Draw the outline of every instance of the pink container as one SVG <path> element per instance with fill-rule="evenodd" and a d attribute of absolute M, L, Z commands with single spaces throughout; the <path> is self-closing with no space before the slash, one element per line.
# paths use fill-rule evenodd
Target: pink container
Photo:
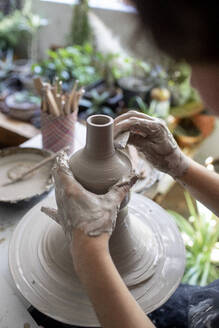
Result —
<path fill-rule="evenodd" d="M 68 155 L 72 154 L 74 149 L 74 143 L 75 127 L 77 119 L 77 111 L 76 111 L 66 116 L 62 116 L 56 117 L 50 114 L 42 112 L 41 115 L 41 128 L 43 144 L 43 148 L 51 151 L 56 152 L 65 147 L 65 146 L 69 146 Z"/>

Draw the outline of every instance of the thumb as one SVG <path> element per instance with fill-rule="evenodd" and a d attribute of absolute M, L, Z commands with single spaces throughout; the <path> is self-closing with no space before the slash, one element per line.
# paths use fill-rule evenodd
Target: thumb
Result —
<path fill-rule="evenodd" d="M 129 130 L 128 132 L 127 130 L 126 132 L 124 132 L 120 134 L 116 137 L 114 141 L 114 145 L 116 149 L 125 149 L 126 146 L 129 140 L 130 134 Z"/>
<path fill-rule="evenodd" d="M 135 184 L 139 177 L 135 174 L 133 174 L 121 181 L 120 181 L 117 183 L 109 190 L 108 195 L 109 196 L 111 197 L 112 196 L 118 200 L 118 204 L 120 204 L 123 200 L 127 194 L 130 190 L 133 185 Z"/>
<path fill-rule="evenodd" d="M 58 213 L 58 211 L 56 209 L 47 207 L 41 207 L 41 212 L 42 212 L 51 218 L 57 223 L 60 224 L 60 219 Z"/>

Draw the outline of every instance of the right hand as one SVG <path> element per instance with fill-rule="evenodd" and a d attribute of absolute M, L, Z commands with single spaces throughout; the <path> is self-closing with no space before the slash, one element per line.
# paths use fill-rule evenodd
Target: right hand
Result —
<path fill-rule="evenodd" d="M 73 230 L 79 229 L 89 236 L 99 236 L 104 233 L 111 235 L 112 232 L 115 227 L 117 216 L 121 203 L 130 190 L 133 185 L 137 180 L 137 175 L 131 175 L 113 185 L 106 194 L 101 195 L 97 195 L 85 189 L 74 177 L 69 167 L 68 155 L 64 152 L 60 152 L 56 159 L 52 170 L 54 179 L 57 206 L 57 210 L 53 208 L 42 207 L 41 210 L 56 222 L 61 225 L 68 239 L 71 240 Z"/>
<path fill-rule="evenodd" d="M 129 111 L 129 112 L 120 116 L 115 119 L 115 126 L 114 133 L 116 146 L 119 147 L 120 143 L 119 140 L 122 139 L 122 135 L 126 132 L 130 132 L 127 142 L 134 145 L 138 150 L 142 152 L 150 163 L 159 170 L 169 174 L 174 178 L 179 178 L 187 171 L 188 165 L 188 159 L 182 152 L 178 146 L 174 138 L 168 129 L 164 121 L 161 120 L 136 111 Z"/>

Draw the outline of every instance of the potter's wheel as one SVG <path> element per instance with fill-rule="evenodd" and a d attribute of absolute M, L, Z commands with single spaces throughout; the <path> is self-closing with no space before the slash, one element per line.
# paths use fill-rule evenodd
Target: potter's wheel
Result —
<path fill-rule="evenodd" d="M 52 207 L 56 206 L 54 196 L 50 196 L 44 201 L 37 205 L 27 213 L 18 225 L 12 238 L 9 251 L 9 263 L 12 274 L 17 287 L 28 301 L 38 310 L 55 319 L 64 323 L 81 326 L 99 326 L 98 321 L 86 294 L 79 282 L 74 272 L 70 255 L 63 231 L 60 226 L 40 212 L 41 206 L 45 204 Z M 185 253 L 182 239 L 174 222 L 168 214 L 159 206 L 152 201 L 140 195 L 133 193 L 129 205 L 129 219 L 116 229 L 122 229 L 120 234 L 114 234 L 111 238 L 111 254 L 119 271 L 130 290 L 145 312 L 150 313 L 164 303 L 173 293 L 180 282 L 184 271 L 185 259 Z M 131 240 L 132 246 L 127 248 L 127 240 Z M 119 235 L 119 240 L 115 239 L 115 235 Z M 117 257 L 118 249 L 122 251 Z"/>

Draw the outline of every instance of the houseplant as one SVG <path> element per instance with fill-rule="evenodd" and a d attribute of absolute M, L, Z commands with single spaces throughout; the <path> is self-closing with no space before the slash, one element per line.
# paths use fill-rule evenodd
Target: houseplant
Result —
<path fill-rule="evenodd" d="M 71 88 L 75 81 L 75 80 L 79 80 L 79 86 L 86 86 L 95 82 L 101 79 L 101 77 L 95 65 L 95 53 L 93 48 L 88 42 L 82 46 L 75 46 L 63 48 L 60 48 L 56 51 L 48 50 L 48 59 L 42 61 L 33 65 L 32 68 L 34 74 L 39 75 L 48 80 L 52 83 L 55 77 L 56 77 L 63 82 L 63 88 L 66 92 Z"/>
<path fill-rule="evenodd" d="M 6 106 L 8 107 L 9 111 L 8 115 L 17 119 L 27 121 L 38 112 L 39 112 L 40 106 L 41 101 L 40 98 L 31 92 L 24 90 L 26 91 L 16 92 L 6 97 L 5 102 Z"/>
<path fill-rule="evenodd" d="M 86 43 L 91 41 L 92 37 L 91 27 L 90 27 L 88 15 L 89 8 L 88 4 L 88 0 L 78 0 L 78 4 L 74 5 L 72 21 L 71 32 L 69 36 L 69 40 L 68 41 L 70 45 L 79 45 L 83 46 Z"/>
<path fill-rule="evenodd" d="M 219 219 L 209 210 L 203 205 L 197 201 L 195 207 L 190 195 L 187 191 L 185 195 L 187 206 L 189 211 L 189 215 L 188 219 L 173 211 L 169 211 L 175 220 L 180 230 L 185 243 L 187 260 L 185 274 L 184 272 L 183 282 L 195 285 L 199 285 L 203 286 L 213 281 L 219 277 Z"/>
<path fill-rule="evenodd" d="M 139 96 L 136 97 L 131 100 L 130 105 L 131 108 L 135 108 L 140 111 L 147 115 L 159 118 L 166 120 L 169 115 L 169 110 L 170 106 L 169 101 L 168 99 L 163 101 L 156 99 L 152 99 L 149 104 L 149 105 Z"/>
<path fill-rule="evenodd" d="M 202 132 L 192 119 L 193 118 L 187 117 L 186 118 L 180 119 L 178 121 L 176 126 L 173 131 L 173 134 L 181 148 L 187 147 L 191 147 L 203 140 L 204 136 L 203 136 Z"/>
<path fill-rule="evenodd" d="M 110 95 L 110 93 L 106 91 L 105 91 L 102 93 L 98 93 L 97 90 L 93 89 L 90 93 L 90 99 L 91 107 L 85 111 L 81 113 L 80 118 L 85 119 L 90 116 L 96 114 L 102 114 L 110 116 L 114 118 L 115 118 L 116 114 L 107 104 L 107 101 Z"/>
<path fill-rule="evenodd" d="M 191 81 L 191 69 L 189 65 L 183 62 L 181 63 L 172 63 L 167 71 L 167 86 L 170 91 L 172 96 L 171 103 L 171 109 L 170 114 L 178 118 L 190 117 L 200 112 L 204 109 L 204 105 L 201 101 L 197 91 L 191 87 L 190 79 Z"/>
<path fill-rule="evenodd" d="M 41 18 L 37 15 L 31 14 L 29 3 L 26 4 L 22 10 L 16 10 L 6 16 L 0 13 L 0 48 L 2 51 L 6 51 L 9 49 L 13 49 L 17 55 L 24 58 L 28 57 L 32 57 L 32 41 L 39 28 L 47 24 L 46 20 Z M 20 47 L 21 40 L 23 45 L 24 46 Z"/>
<path fill-rule="evenodd" d="M 124 58 L 124 63 L 129 65 L 129 71 L 127 70 L 126 74 L 121 76 L 118 80 L 118 86 L 122 89 L 124 96 L 124 101 L 126 106 L 130 108 L 130 103 L 134 104 L 134 99 L 137 97 L 141 97 L 144 101 L 148 101 L 148 96 L 150 92 L 154 85 L 153 80 L 151 76 L 151 69 L 150 65 L 143 61 L 137 59 L 137 60 L 131 57 Z"/>

